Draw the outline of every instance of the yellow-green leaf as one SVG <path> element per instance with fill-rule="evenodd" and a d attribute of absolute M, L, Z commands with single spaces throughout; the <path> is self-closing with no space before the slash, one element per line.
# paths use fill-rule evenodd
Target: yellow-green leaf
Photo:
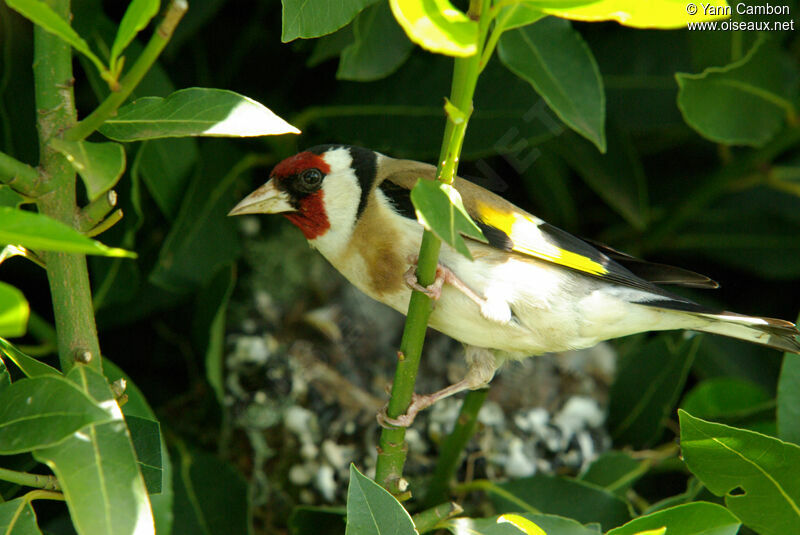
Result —
<path fill-rule="evenodd" d="M 15 337 L 24 335 L 26 331 L 27 323 L 30 311 L 28 303 L 21 291 L 14 287 L 6 283 L 0 282 L 0 336 L 7 337 Z"/>
<path fill-rule="evenodd" d="M 477 52 L 478 30 L 478 24 L 452 5 L 449 0 L 390 0 L 390 4 L 395 17 L 410 39 L 422 47 L 433 52 L 453 56 L 464 57 L 473 55 Z"/>
<path fill-rule="evenodd" d="M 126 162 L 125 151 L 122 145 L 113 142 L 95 143 L 84 141 L 68 141 L 54 137 L 49 143 L 53 148 L 64 155 L 83 180 L 89 199 L 93 201 L 113 187 L 117 183 L 125 169 Z"/>
<path fill-rule="evenodd" d="M 498 516 L 497 523 L 509 523 L 527 535 L 547 535 L 544 530 L 537 525 L 532 521 L 520 515 L 514 514 L 506 514 L 499 517 Z"/>

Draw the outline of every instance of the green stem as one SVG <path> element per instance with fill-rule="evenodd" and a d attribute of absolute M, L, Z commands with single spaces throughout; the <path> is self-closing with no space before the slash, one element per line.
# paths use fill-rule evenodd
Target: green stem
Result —
<path fill-rule="evenodd" d="M 40 176 L 34 168 L 0 151 L 0 182 L 9 186 L 20 193 L 29 197 L 34 197 L 41 193 L 41 185 Z"/>
<path fill-rule="evenodd" d="M 0 480 L 7 481 L 22 486 L 56 491 L 61 489 L 56 477 L 51 475 L 35 474 L 11 470 L 4 468 L 0 468 Z"/>
<path fill-rule="evenodd" d="M 518 497 L 512 493 L 500 487 L 494 483 L 488 480 L 475 480 L 468 482 L 459 484 L 454 487 L 454 491 L 459 494 L 477 491 L 481 491 L 493 494 L 506 500 L 512 503 L 518 511 L 526 513 L 541 514 L 542 512 L 528 503 Z"/>
<path fill-rule="evenodd" d="M 142 53 L 122 80 L 118 91 L 111 92 L 107 97 L 92 113 L 66 132 L 64 138 L 71 141 L 79 141 L 85 139 L 102 125 L 107 119 L 115 114 L 117 110 L 128 97 L 151 67 L 169 41 L 177 25 L 188 9 L 187 0 L 173 0 L 170 4 L 161 23 L 156 30 Z"/>
<path fill-rule="evenodd" d="M 490 0 L 470 0 L 469 17 L 479 21 L 479 44 L 477 53 L 469 57 L 455 59 L 450 101 L 464 116 L 458 122 L 449 114 L 445 129 L 437 171 L 438 179 L 448 184 L 452 182 L 456 172 L 467 123 L 472 110 L 472 100 L 480 69 L 481 49 L 488 30 Z M 411 403 L 429 317 L 432 310 L 432 302 L 424 293 L 413 291 L 411 297 L 399 353 L 400 357 L 397 367 L 390 400 L 386 412 L 390 418 L 396 418 L 405 413 Z M 407 452 L 405 441 L 405 428 L 383 428 L 379 442 L 375 480 L 395 496 L 405 495 L 402 475 Z M 417 277 L 420 284 L 426 286 L 434 283 L 441 241 L 429 231 L 424 231 L 417 267 Z"/>
<path fill-rule="evenodd" d="M 422 506 L 429 506 L 447 499 L 450 484 L 460 463 L 462 453 L 477 428 L 479 411 L 485 400 L 489 389 L 482 389 L 469 392 L 463 401 L 459 416 L 453 429 L 440 448 L 440 452 L 434 473 Z"/>
<path fill-rule="evenodd" d="M 34 79 L 40 147 L 40 170 L 50 191 L 36 199 L 39 211 L 74 228 L 77 213 L 74 170 L 64 157 L 49 147 L 49 140 L 75 124 L 76 118 L 73 87 L 72 54 L 71 47 L 58 37 L 35 25 L 34 30 Z M 101 370 L 99 346 L 91 301 L 87 264 L 84 255 L 58 252 L 43 252 L 46 263 L 53 305 L 59 352 L 62 369 L 65 373 L 74 366 L 76 355 L 91 356 L 89 365 Z M 70 20 L 70 0 L 48 0 L 48 4 L 65 20 Z"/>
<path fill-rule="evenodd" d="M 437 528 L 438 524 L 463 512 L 462 507 L 452 501 L 447 503 L 442 503 L 436 506 L 421 512 L 413 516 L 412 520 L 416 529 L 420 534 L 432 531 Z"/>
<path fill-rule="evenodd" d="M 105 194 L 83 207 L 78 215 L 76 226 L 78 230 L 85 233 L 96 227 L 113 210 L 117 203 L 117 195 L 114 190 L 110 190 Z"/>

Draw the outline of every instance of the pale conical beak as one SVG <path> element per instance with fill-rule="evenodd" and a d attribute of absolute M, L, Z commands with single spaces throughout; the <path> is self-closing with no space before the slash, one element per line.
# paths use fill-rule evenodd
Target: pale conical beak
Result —
<path fill-rule="evenodd" d="M 239 202 L 228 214 L 228 216 L 251 214 L 273 214 L 297 211 L 290 203 L 288 194 L 276 188 L 274 184 L 274 180 L 270 180 Z"/>

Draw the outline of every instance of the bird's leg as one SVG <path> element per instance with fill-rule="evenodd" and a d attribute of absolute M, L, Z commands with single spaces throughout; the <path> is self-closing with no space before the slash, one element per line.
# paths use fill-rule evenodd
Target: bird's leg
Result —
<path fill-rule="evenodd" d="M 513 313 L 507 301 L 503 298 L 491 300 L 481 296 L 460 279 L 452 270 L 440 263 L 437 265 L 436 280 L 426 288 L 420 285 L 416 276 L 416 268 L 419 256 L 413 255 L 407 259 L 412 265 L 404 275 L 404 280 L 411 289 L 422 292 L 435 301 L 441 297 L 442 287 L 446 283 L 458 290 L 472 301 L 477 304 L 483 317 L 501 324 L 505 324 L 512 320 Z"/>
<path fill-rule="evenodd" d="M 418 259 L 418 255 L 412 255 L 407 259 L 411 266 L 404 274 L 404 281 L 411 289 L 424 293 L 434 300 L 438 300 L 441 296 L 442 287 L 446 283 L 459 290 L 481 307 L 486 303 L 486 299 L 480 296 L 475 292 L 465 283 L 458 278 L 452 270 L 440 263 L 437 264 L 436 277 L 433 283 L 426 287 L 421 286 L 418 281 L 416 274 Z"/>
<path fill-rule="evenodd" d="M 436 392 L 424 395 L 414 394 L 410 405 L 405 413 L 393 419 L 387 415 L 385 406 L 377 415 L 378 423 L 384 427 L 409 427 L 413 422 L 417 414 L 442 399 L 466 390 L 474 390 L 486 387 L 493 377 L 497 369 L 497 364 L 493 353 L 488 349 L 466 346 L 466 359 L 468 363 L 468 371 L 463 379 Z"/>

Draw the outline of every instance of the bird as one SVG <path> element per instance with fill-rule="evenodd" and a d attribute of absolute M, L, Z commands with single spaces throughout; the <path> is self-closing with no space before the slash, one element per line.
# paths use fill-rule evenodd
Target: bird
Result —
<path fill-rule="evenodd" d="M 436 300 L 428 325 L 464 344 L 467 371 L 463 379 L 429 395 L 415 395 L 406 413 L 397 418 L 378 418 L 385 425 L 408 427 L 418 412 L 440 399 L 467 390 L 486 387 L 503 363 L 543 354 L 591 347 L 602 341 L 647 331 L 683 329 L 719 334 L 794 353 L 800 353 L 800 331 L 789 321 L 714 310 L 662 288 L 666 285 L 713 289 L 719 285 L 709 277 L 681 268 L 641 260 L 599 243 L 577 237 L 536 217 L 494 193 L 458 176 L 453 183 L 470 217 L 482 231 L 483 239 L 465 236 L 471 260 L 443 242 L 434 284 L 423 289 L 413 275 L 424 228 L 417 218 L 409 193 L 418 180 L 436 180 L 435 165 L 391 157 L 362 147 L 340 144 L 317 145 L 285 159 L 273 167 L 269 180 L 235 205 L 228 215 L 281 214 L 302 231 L 310 246 L 320 252 L 343 276 L 368 296 L 406 314 L 412 290 L 423 291 Z"/>

